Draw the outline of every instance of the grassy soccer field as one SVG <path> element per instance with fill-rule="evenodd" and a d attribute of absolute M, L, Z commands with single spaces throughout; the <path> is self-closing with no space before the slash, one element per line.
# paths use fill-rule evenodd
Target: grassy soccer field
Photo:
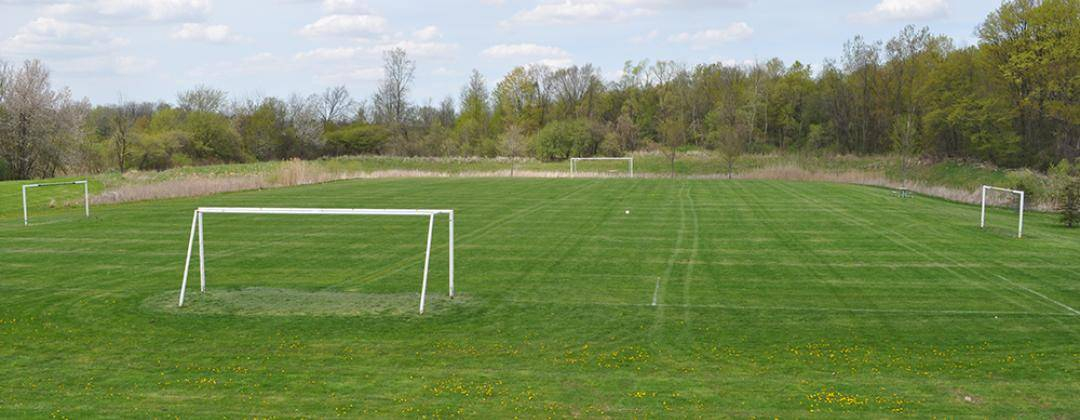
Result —
<path fill-rule="evenodd" d="M 1024 239 L 1015 239 L 1015 213 L 993 210 L 989 229 L 978 229 L 979 208 L 920 197 L 902 200 L 885 189 L 821 183 L 599 179 L 484 179 L 361 180 L 186 199 L 94 207 L 90 220 L 69 209 L 34 208 L 31 227 L 24 228 L 16 212 L 0 217 L 0 418 L 56 416 L 208 417 L 213 416 L 321 417 L 477 415 L 488 417 L 801 416 L 813 413 L 859 417 L 904 413 L 920 416 L 1078 416 L 1080 408 L 1080 232 L 1062 229 L 1052 215 L 1028 214 Z M 415 315 L 427 223 L 423 218 L 206 215 L 208 293 L 191 293 L 189 305 L 178 310 L 176 303 L 192 210 L 197 206 L 455 208 L 458 300 L 447 300 L 447 246 L 445 218 L 436 223 L 428 314 Z"/>

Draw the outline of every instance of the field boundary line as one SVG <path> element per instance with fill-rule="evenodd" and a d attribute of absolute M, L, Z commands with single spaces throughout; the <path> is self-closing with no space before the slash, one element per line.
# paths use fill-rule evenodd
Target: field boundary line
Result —
<path fill-rule="evenodd" d="M 1020 288 L 1042 298 L 1063 308 L 1071 312 L 1075 315 L 1080 315 L 1080 311 L 1077 310 L 1065 304 L 1051 298 L 1050 298 L 1043 294 L 1020 284 L 1014 282 L 999 274 L 994 274 L 999 278 L 1012 285 Z"/>
<path fill-rule="evenodd" d="M 1053 312 L 1002 311 L 986 310 L 935 310 L 860 308 L 838 308 L 816 307 L 782 306 L 758 306 L 701 304 L 657 303 L 659 307 L 742 310 L 753 311 L 775 311 L 843 313 L 867 313 L 939 315 L 1023 315 L 1057 317 L 1072 316 L 1074 315 Z M 528 300 L 512 299 L 493 299 L 493 301 L 515 304 L 541 304 L 571 306 L 602 306 L 625 307 L 649 307 L 654 305 L 637 303 L 603 302 L 588 302 Z"/>
<path fill-rule="evenodd" d="M 651 306 L 657 306 L 660 287 L 660 277 L 657 277 L 654 289 L 654 294 L 653 294 Z"/>

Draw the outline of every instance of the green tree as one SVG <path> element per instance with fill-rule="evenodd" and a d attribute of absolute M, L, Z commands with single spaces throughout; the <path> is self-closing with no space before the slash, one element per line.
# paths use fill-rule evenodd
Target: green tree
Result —
<path fill-rule="evenodd" d="M 687 143 L 687 127 L 686 120 L 680 115 L 674 115 L 663 120 L 660 124 L 659 131 L 664 144 L 665 150 L 670 162 L 670 175 L 673 179 L 676 175 L 676 160 L 679 149 Z"/>
<path fill-rule="evenodd" d="M 1080 225 L 1080 177 L 1073 177 L 1068 183 L 1064 184 L 1063 189 L 1060 194 L 1060 210 L 1063 224 L 1067 227 L 1072 228 Z"/>
<path fill-rule="evenodd" d="M 981 46 L 1006 82 L 1012 104 L 1018 111 L 1018 123 L 1026 164 L 1045 165 L 1059 157 L 1071 157 L 1080 154 L 1080 102 L 1080 37 L 1080 0 L 1011 0 L 1003 3 L 978 29 Z"/>
<path fill-rule="evenodd" d="M 491 109 L 488 92 L 484 78 L 478 71 L 474 69 L 468 83 L 462 90 L 460 104 L 460 112 L 455 127 L 455 134 L 458 139 L 461 150 L 473 155 L 488 156 L 494 155 L 496 151 L 489 147 L 492 135 L 491 124 Z"/>
<path fill-rule="evenodd" d="M 501 136 L 500 147 L 502 154 L 510 158 L 511 162 L 510 176 L 513 178 L 517 159 L 524 153 L 526 145 L 526 139 L 521 129 L 512 125 L 505 130 Z"/>

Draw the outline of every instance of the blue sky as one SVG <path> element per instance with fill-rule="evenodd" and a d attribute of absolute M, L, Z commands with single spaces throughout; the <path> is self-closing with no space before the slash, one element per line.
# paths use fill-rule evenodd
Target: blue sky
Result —
<path fill-rule="evenodd" d="M 0 0 L 0 60 L 13 62 L 39 57 L 53 72 L 53 84 L 70 87 L 76 97 L 87 97 L 96 103 L 115 102 L 122 93 L 125 99 L 174 101 L 177 92 L 201 84 L 224 89 L 235 97 L 315 92 L 342 83 L 357 97 L 368 97 L 381 75 L 381 50 L 404 47 L 418 64 L 412 100 L 421 103 L 458 95 L 472 68 L 484 73 L 491 86 L 516 65 L 544 62 L 554 66 L 593 63 L 609 79 L 617 77 L 625 60 L 676 60 L 690 65 L 706 62 L 744 63 L 778 57 L 788 63 L 799 60 L 819 68 L 824 58 L 841 56 L 843 43 L 859 33 L 870 40 L 887 40 L 907 24 L 931 27 L 932 32 L 951 36 L 959 46 L 975 44 L 974 28 L 1000 3 L 994 0 L 465 0 L 450 1 L 310 0 L 117 0 L 42 1 Z"/>

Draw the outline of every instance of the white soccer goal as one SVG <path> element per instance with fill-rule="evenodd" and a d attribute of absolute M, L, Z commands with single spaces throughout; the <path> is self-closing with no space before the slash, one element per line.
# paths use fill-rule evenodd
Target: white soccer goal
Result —
<path fill-rule="evenodd" d="M 1019 199 L 1019 215 L 1018 232 L 1017 237 L 1022 239 L 1024 217 L 1025 195 L 1024 191 L 1015 190 L 990 186 L 984 185 L 981 190 L 981 220 L 980 227 L 985 229 L 987 216 L 987 193 L 990 191 L 998 191 L 1018 195 Z"/>
<path fill-rule="evenodd" d="M 90 208 L 88 187 L 88 183 L 85 179 L 81 181 L 62 182 L 50 183 L 28 184 L 22 186 L 22 199 L 24 214 L 24 226 L 29 224 L 28 204 L 27 193 L 28 189 L 43 187 L 71 185 L 83 185 L 85 214 L 88 218 L 90 215 Z"/>
<path fill-rule="evenodd" d="M 571 168 L 571 175 L 572 177 L 576 176 L 578 162 L 583 161 L 628 161 L 628 169 L 629 177 L 634 177 L 634 163 L 633 158 L 629 157 L 594 157 L 592 158 L 570 158 Z"/>
<path fill-rule="evenodd" d="M 454 210 L 384 209 L 330 209 L 308 208 L 225 208 L 220 207 L 206 208 L 200 207 L 194 211 L 178 305 L 182 307 L 184 302 L 193 246 L 197 232 L 199 248 L 200 291 L 205 291 L 206 285 L 204 244 L 203 239 L 203 214 L 261 214 L 284 215 L 360 215 L 383 216 L 426 216 L 429 220 L 419 307 L 420 314 L 424 313 L 431 250 L 432 238 L 436 215 L 443 214 L 448 214 L 449 246 L 449 297 L 454 298 Z"/>

